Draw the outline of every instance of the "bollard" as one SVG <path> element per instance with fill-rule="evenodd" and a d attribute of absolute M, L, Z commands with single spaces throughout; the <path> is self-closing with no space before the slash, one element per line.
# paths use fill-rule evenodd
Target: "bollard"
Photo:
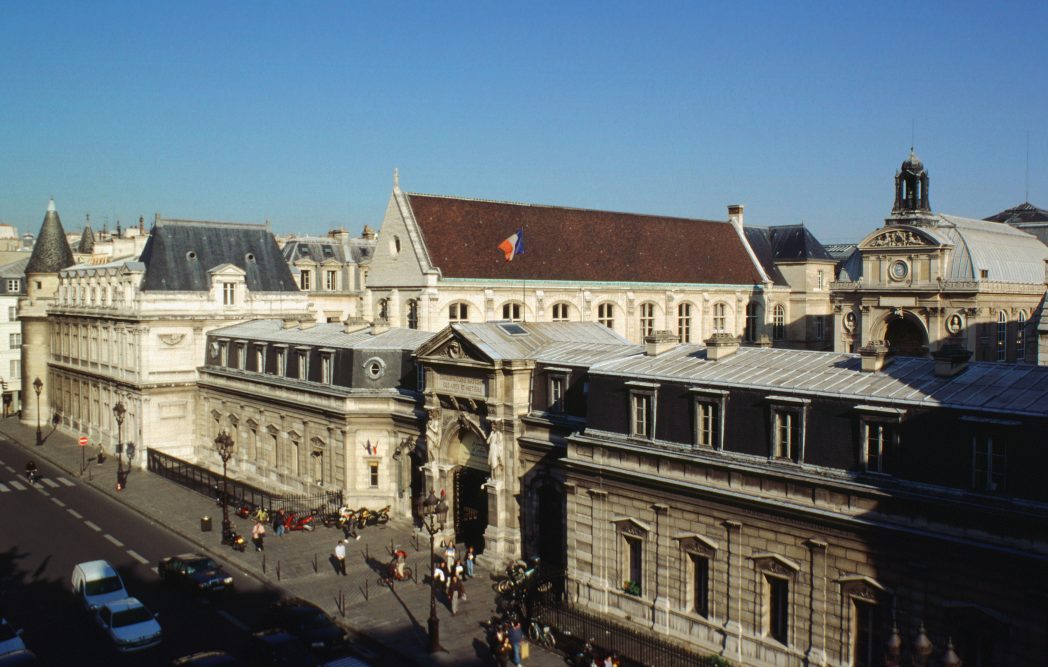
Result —
<path fill-rule="evenodd" d="M 345 598 L 344 592 L 340 587 L 338 597 L 336 601 L 336 605 L 339 612 L 342 617 L 345 617 L 346 613 Z"/>
<path fill-rule="evenodd" d="M 276 573 L 278 581 L 280 581 L 281 577 L 281 562 L 278 560 L 276 567 Z"/>
<path fill-rule="evenodd" d="M 392 537 L 390 541 L 389 554 L 392 556 L 395 552 L 395 546 Z"/>
<path fill-rule="evenodd" d="M 266 557 L 265 553 L 263 553 L 262 560 L 262 569 L 263 573 L 266 573 Z"/>
<path fill-rule="evenodd" d="M 315 574 L 318 574 L 318 557 L 316 553 L 315 552 L 313 559 L 313 567 Z"/>
<path fill-rule="evenodd" d="M 369 548 L 369 546 L 367 542 L 365 542 L 365 560 L 370 561 Z"/>
<path fill-rule="evenodd" d="M 418 576 L 417 561 L 413 560 L 412 563 L 412 579 L 413 583 L 418 584 Z"/>

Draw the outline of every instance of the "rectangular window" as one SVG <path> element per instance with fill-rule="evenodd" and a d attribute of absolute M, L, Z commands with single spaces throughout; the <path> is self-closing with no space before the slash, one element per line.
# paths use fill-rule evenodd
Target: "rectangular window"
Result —
<path fill-rule="evenodd" d="M 20 348 L 22 340 L 22 333 L 10 333 L 9 336 L 9 341 L 10 349 L 14 350 Z"/>
<path fill-rule="evenodd" d="M 695 402 L 696 414 L 696 444 L 702 447 L 719 448 L 719 421 L 720 404 L 701 400 Z"/>
<path fill-rule="evenodd" d="M 370 486 L 374 488 L 379 486 L 379 462 L 369 462 L 369 478 Z"/>
<path fill-rule="evenodd" d="M 974 489 L 992 492 L 1000 492 L 1005 490 L 1007 455 L 1005 443 L 1000 440 L 995 441 L 992 436 L 980 434 L 973 437 L 973 479 L 972 484 Z"/>
<path fill-rule="evenodd" d="M 311 272 L 307 270 L 301 270 L 301 290 L 307 291 L 312 289 Z"/>
<path fill-rule="evenodd" d="M 265 352 L 266 348 L 260 345 L 255 347 L 255 371 L 261 373 L 265 372 Z"/>
<path fill-rule="evenodd" d="M 20 279 L 8 279 L 6 282 L 7 293 L 15 293 L 19 292 L 20 288 Z"/>
<path fill-rule="evenodd" d="M 220 358 L 220 365 L 224 367 L 228 367 L 229 363 L 229 346 L 228 342 L 222 341 L 219 342 Z"/>
<path fill-rule="evenodd" d="M 424 366 L 419 365 L 416 369 L 417 376 L 416 379 L 417 384 L 416 389 L 421 392 L 425 390 L 425 370 Z"/>
<path fill-rule="evenodd" d="M 678 306 L 678 334 L 681 343 L 691 343 L 691 304 L 685 303 Z"/>
<path fill-rule="evenodd" d="M 8 313 L 8 320 L 13 322 L 17 320 L 17 306 L 9 306 Z"/>
<path fill-rule="evenodd" d="M 299 351 L 297 354 L 297 377 L 301 380 L 308 380 L 308 353 L 305 351 Z"/>
<path fill-rule="evenodd" d="M 232 283 L 222 283 L 223 291 L 223 305 L 228 306 L 235 305 L 235 291 L 236 285 Z"/>
<path fill-rule="evenodd" d="M 337 287 L 337 275 L 336 271 L 329 270 L 325 272 L 325 289 L 329 291 L 335 291 Z"/>
<path fill-rule="evenodd" d="M 695 554 L 689 554 L 691 593 L 690 598 L 692 611 L 705 618 L 709 617 L 709 560 L 705 557 Z"/>
<path fill-rule="evenodd" d="M 853 616 L 854 620 L 852 650 L 852 667 L 876 667 L 875 654 L 881 647 L 881 643 L 877 639 L 875 620 L 876 605 L 853 598 Z"/>
<path fill-rule="evenodd" d="M 550 375 L 549 379 L 550 407 L 550 411 L 559 413 L 564 411 L 564 404 L 563 404 L 566 379 L 563 375 Z"/>
<path fill-rule="evenodd" d="M 10 361 L 10 371 L 9 376 L 13 379 L 21 379 L 21 362 L 18 358 Z"/>
<path fill-rule="evenodd" d="M 654 304 L 650 303 L 643 303 L 640 308 L 640 332 L 642 337 L 650 336 L 654 332 L 655 312 Z"/>
<path fill-rule="evenodd" d="M 454 303 L 449 305 L 449 322 L 467 322 L 469 317 L 468 312 L 468 304 L 464 303 Z"/>
<path fill-rule="evenodd" d="M 816 277 L 816 287 L 819 291 L 824 289 L 824 270 L 818 270 Z"/>
<path fill-rule="evenodd" d="M 247 343 L 238 343 L 236 352 L 237 358 L 237 368 L 241 370 L 246 369 L 246 359 Z"/>
<path fill-rule="evenodd" d="M 799 410 L 785 409 L 776 409 L 773 416 L 774 426 L 774 457 L 780 459 L 799 460 L 801 437 L 801 414 Z"/>
<path fill-rule="evenodd" d="M 634 595 L 641 595 L 643 583 L 643 542 L 640 537 L 629 535 L 623 535 L 623 547 L 624 563 L 623 571 L 625 575 L 623 585 L 625 591 Z"/>
<path fill-rule="evenodd" d="M 568 304 L 564 303 L 558 303 L 553 305 L 552 310 L 552 321 L 556 322 L 559 321 L 568 321 Z"/>
<path fill-rule="evenodd" d="M 286 350 L 278 349 L 276 352 L 274 374 L 280 376 L 286 376 Z"/>
<path fill-rule="evenodd" d="M 321 382 L 328 384 L 333 384 L 333 355 L 329 353 L 326 353 L 321 356 L 321 376 L 322 374 Z"/>
<path fill-rule="evenodd" d="M 893 472 L 893 461 L 897 437 L 895 424 L 880 422 L 868 421 L 864 423 L 865 432 L 866 464 L 867 471 L 885 473 Z"/>
<path fill-rule="evenodd" d="M 824 340 L 825 332 L 825 318 L 822 316 L 815 316 L 815 340 L 820 341 Z"/>
<path fill-rule="evenodd" d="M 788 580 L 773 576 L 765 575 L 765 582 L 766 602 L 765 606 L 766 628 L 766 634 L 783 644 L 788 646 L 789 586 Z"/>
<path fill-rule="evenodd" d="M 631 436 L 640 438 L 651 439 L 653 435 L 653 395 L 648 393 L 632 393 L 631 398 Z"/>

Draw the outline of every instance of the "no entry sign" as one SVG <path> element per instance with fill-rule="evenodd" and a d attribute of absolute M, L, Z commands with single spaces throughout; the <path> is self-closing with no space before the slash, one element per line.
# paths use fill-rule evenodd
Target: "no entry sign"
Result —
<path fill-rule="evenodd" d="M 80 436 L 78 440 L 79 446 L 84 447 L 88 444 L 88 437 L 86 436 Z"/>

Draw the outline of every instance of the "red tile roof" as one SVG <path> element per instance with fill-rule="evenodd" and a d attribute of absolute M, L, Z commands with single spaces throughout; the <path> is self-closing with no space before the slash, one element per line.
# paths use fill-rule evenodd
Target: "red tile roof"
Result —
<path fill-rule="evenodd" d="M 417 194 L 407 195 L 433 264 L 440 268 L 444 277 L 483 279 L 512 279 L 721 284 L 751 285 L 762 280 L 731 223 L 455 198 Z M 524 231 L 524 253 L 507 263 L 497 245 L 522 227 Z"/>

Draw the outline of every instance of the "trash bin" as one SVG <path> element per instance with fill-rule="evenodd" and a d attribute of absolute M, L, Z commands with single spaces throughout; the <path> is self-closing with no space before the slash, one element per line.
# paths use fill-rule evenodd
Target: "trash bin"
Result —
<path fill-rule="evenodd" d="M 211 516 L 205 515 L 200 518 L 200 527 L 202 532 L 210 532 L 212 529 L 212 521 Z"/>

